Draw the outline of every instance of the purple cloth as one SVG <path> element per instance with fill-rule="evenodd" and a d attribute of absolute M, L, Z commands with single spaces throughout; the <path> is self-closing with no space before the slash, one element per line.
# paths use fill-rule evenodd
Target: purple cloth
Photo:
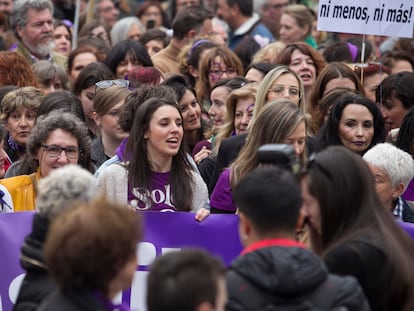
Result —
<path fill-rule="evenodd" d="M 207 140 L 203 140 L 199 142 L 195 145 L 195 146 L 192 151 L 192 157 L 193 157 L 199 152 L 200 152 L 203 147 L 205 147 L 209 150 L 212 150 L 212 143 Z"/>
<path fill-rule="evenodd" d="M 408 185 L 407 189 L 405 191 L 402 196 L 406 201 L 414 201 L 414 179 L 412 179 Z"/>
<path fill-rule="evenodd" d="M 187 248 L 202 248 L 219 257 L 228 265 L 236 258 L 242 249 L 237 230 L 238 219 L 237 215 L 211 215 L 202 222 L 194 220 L 194 213 L 180 212 L 172 213 L 150 212 L 142 212 L 145 238 L 139 245 L 138 263 L 131 288 L 123 291 L 121 300 L 117 300 L 133 310 L 145 311 L 145 293 L 147 275 L 152 263 L 157 257 L 169 251 Z M 13 213 L 0 214 L 0 250 L 2 250 L 0 258 L 0 310 L 9 311 L 13 309 L 12 301 L 17 295 L 23 269 L 19 264 L 20 250 L 26 235 L 31 231 L 34 212 L 19 212 Z"/>
<path fill-rule="evenodd" d="M 98 301 L 102 303 L 108 311 L 116 311 L 114 310 L 123 311 L 130 311 L 130 307 L 124 304 L 115 304 L 111 301 L 106 298 L 101 292 L 97 291 L 95 291 L 94 294 Z"/>
<path fill-rule="evenodd" d="M 127 137 L 123 139 L 118 147 L 117 147 L 115 152 L 118 157 L 119 158 L 121 162 L 126 160 L 124 158 L 124 157 L 127 141 L 128 143 L 128 137 Z"/>
<path fill-rule="evenodd" d="M 210 200 L 210 206 L 220 210 L 231 211 L 236 211 L 236 206 L 233 199 L 232 191 L 230 183 L 230 174 L 231 170 L 227 167 L 220 175 L 212 194 Z"/>
<path fill-rule="evenodd" d="M 147 189 L 142 187 L 136 187 L 132 189 L 128 188 L 128 201 L 131 206 L 135 207 L 139 210 L 152 211 L 175 211 L 176 209 L 172 200 L 172 188 L 169 180 L 170 174 L 169 172 L 165 173 L 159 173 L 153 172 L 151 175 L 151 188 Z"/>

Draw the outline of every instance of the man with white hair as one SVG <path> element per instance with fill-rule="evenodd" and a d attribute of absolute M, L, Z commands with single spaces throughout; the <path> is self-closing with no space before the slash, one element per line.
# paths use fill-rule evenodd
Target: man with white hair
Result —
<path fill-rule="evenodd" d="M 55 45 L 53 33 L 54 28 L 53 23 L 53 3 L 49 0 L 17 0 L 14 4 L 10 17 L 10 25 L 12 30 L 18 41 L 16 51 L 24 56 L 31 65 L 40 60 L 48 60 L 59 65 L 66 71 L 66 57 L 53 51 Z"/>
<path fill-rule="evenodd" d="M 375 183 L 377 192 L 385 208 L 389 209 L 397 219 L 401 221 L 414 223 L 414 203 L 405 201 L 401 196 L 414 176 L 414 161 L 410 154 L 398 148 L 391 144 L 383 143 L 375 146 L 366 152 L 363 158 L 367 163 L 374 176 Z"/>

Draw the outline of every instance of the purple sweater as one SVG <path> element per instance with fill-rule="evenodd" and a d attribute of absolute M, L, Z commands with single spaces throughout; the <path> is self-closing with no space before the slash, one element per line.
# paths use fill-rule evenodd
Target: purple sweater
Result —
<path fill-rule="evenodd" d="M 228 211 L 232 211 L 236 212 L 236 206 L 233 199 L 232 191 L 230 183 L 230 172 L 231 172 L 230 168 L 226 168 L 220 175 L 217 182 L 210 199 L 210 206 L 218 209 Z"/>

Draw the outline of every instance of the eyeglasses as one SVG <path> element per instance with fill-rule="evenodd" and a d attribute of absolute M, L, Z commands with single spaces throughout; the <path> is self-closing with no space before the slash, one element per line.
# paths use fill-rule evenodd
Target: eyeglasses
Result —
<path fill-rule="evenodd" d="M 231 75 L 235 74 L 238 71 L 234 68 L 229 68 L 226 70 L 210 70 L 209 73 L 211 76 L 216 77 L 220 77 L 224 74 Z"/>
<path fill-rule="evenodd" d="M 95 83 L 95 86 L 100 89 L 105 89 L 109 88 L 114 85 L 123 87 L 127 88 L 129 85 L 129 80 L 121 79 L 117 79 L 115 80 L 103 80 Z"/>
<path fill-rule="evenodd" d="M 53 157 L 59 157 L 61 154 L 64 150 L 67 157 L 72 159 L 77 157 L 79 153 L 79 148 L 74 146 L 62 147 L 58 145 L 50 145 L 42 144 L 41 146 L 44 148 L 48 156 Z"/>
<path fill-rule="evenodd" d="M 291 86 L 290 87 L 286 87 L 283 85 L 277 85 L 275 86 L 268 91 L 270 91 L 282 97 L 285 93 L 286 95 L 286 89 L 288 92 L 288 96 L 294 98 L 300 98 L 301 95 L 300 92 L 299 88 Z"/>

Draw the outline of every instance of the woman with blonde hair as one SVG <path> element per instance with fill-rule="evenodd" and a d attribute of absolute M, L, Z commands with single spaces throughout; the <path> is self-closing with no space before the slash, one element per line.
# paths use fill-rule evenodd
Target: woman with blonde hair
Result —
<path fill-rule="evenodd" d="M 269 71 L 260 83 L 256 95 L 256 99 L 253 111 L 253 118 L 255 118 L 262 109 L 271 101 L 283 98 L 288 99 L 293 103 L 298 106 L 302 113 L 305 113 L 305 103 L 303 95 L 304 89 L 302 81 L 295 72 L 285 66 L 279 66 Z M 221 143 L 214 169 L 209 185 L 209 191 L 212 192 L 219 177 L 224 168 L 228 167 L 231 162 L 236 158 L 246 139 L 246 134 L 242 134 L 227 138 Z"/>
<path fill-rule="evenodd" d="M 286 44 L 289 44 L 300 41 L 304 41 L 314 48 L 318 48 L 316 42 L 312 35 L 314 17 L 311 10 L 307 6 L 300 4 L 297 5 L 290 5 L 286 7 L 281 17 L 280 22 L 280 30 L 279 32 L 281 41 Z"/>
<path fill-rule="evenodd" d="M 122 130 L 118 122 L 119 116 L 119 112 L 124 104 L 126 98 L 130 92 L 125 86 L 113 85 L 108 88 L 102 89 L 98 87 L 96 89 L 96 94 L 93 100 L 93 115 L 96 123 L 99 128 L 100 135 L 92 141 L 91 148 L 91 161 L 97 168 L 104 162 L 115 155 L 115 149 L 119 146 L 123 139 L 127 137 L 128 133 Z"/>
<path fill-rule="evenodd" d="M 261 62 L 265 62 L 274 63 L 276 64 L 276 58 L 279 52 L 285 47 L 284 43 L 280 41 L 275 41 L 277 42 L 273 42 L 266 45 L 262 48 L 254 55 L 252 60 L 251 63 L 253 64 Z"/>
<path fill-rule="evenodd" d="M 225 213 L 233 213 L 237 210 L 232 197 L 232 190 L 238 183 L 242 177 L 259 165 L 257 155 L 257 151 L 259 147 L 265 144 L 288 144 L 293 146 L 297 157 L 302 164 L 306 159 L 305 143 L 306 135 L 306 119 L 305 115 L 297 105 L 287 99 L 281 99 L 271 102 L 262 109 L 255 118 L 252 123 L 245 144 L 241 150 L 238 157 L 229 168 L 225 169 L 221 175 L 211 196 L 210 204 L 212 212 Z"/>
<path fill-rule="evenodd" d="M 228 137 L 245 133 L 247 133 L 247 129 L 253 117 L 253 111 L 255 104 L 255 99 L 257 90 L 257 86 L 248 84 L 238 89 L 232 91 L 226 101 L 226 112 L 223 126 L 221 127 L 216 136 L 212 153 L 213 156 L 217 155 L 221 142 Z"/>
<path fill-rule="evenodd" d="M 199 168 L 200 173 L 207 185 L 210 182 L 214 168 L 216 158 L 222 141 L 228 137 L 245 133 L 253 115 L 253 108 L 254 106 L 257 87 L 253 85 L 246 85 L 240 88 L 235 89 L 229 94 L 225 103 L 224 114 L 222 123 L 219 127 L 213 128 L 214 133 L 211 139 L 210 149 L 203 149 L 193 156 Z M 215 105 L 214 100 L 212 106 L 209 112 L 212 111 Z M 214 95 L 213 92 L 218 88 L 215 88 L 212 93 L 212 99 Z M 232 80 L 239 80 L 239 78 L 231 79 Z M 203 152 L 205 153 L 203 158 Z"/>
<path fill-rule="evenodd" d="M 286 66 L 279 66 L 267 73 L 259 85 L 257 92 L 254 113 L 256 116 L 266 103 L 272 100 L 283 97 L 288 98 L 300 108 L 305 113 L 304 88 L 302 81 L 297 74 Z"/>

